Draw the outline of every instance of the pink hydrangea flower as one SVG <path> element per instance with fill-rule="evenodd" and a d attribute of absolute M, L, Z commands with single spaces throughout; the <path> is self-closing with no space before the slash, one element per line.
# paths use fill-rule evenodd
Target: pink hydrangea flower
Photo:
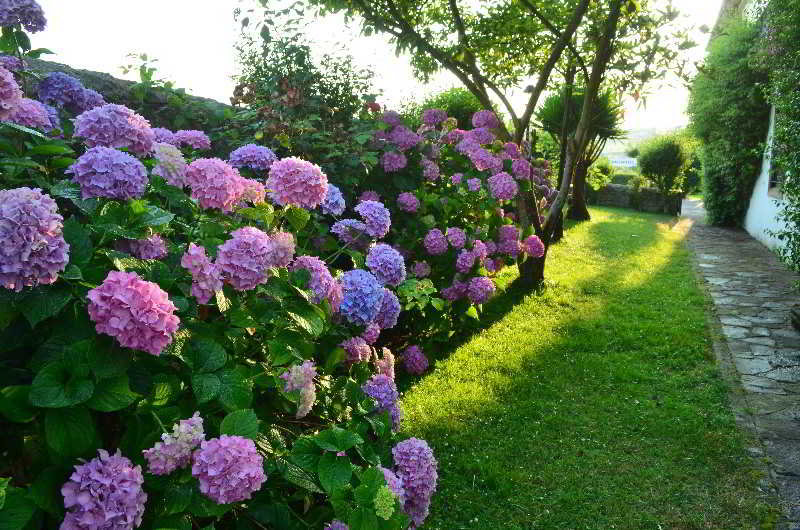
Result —
<path fill-rule="evenodd" d="M 472 119 L 472 123 L 474 127 L 478 128 L 482 127 L 489 128 L 495 128 L 499 127 L 499 121 L 494 112 L 487 110 L 482 110 L 473 114 Z"/>
<path fill-rule="evenodd" d="M 292 261 L 294 256 L 295 248 L 294 236 L 288 232 L 275 232 L 270 235 L 270 240 L 267 258 L 267 266 L 271 268 L 277 268 L 288 267 Z"/>
<path fill-rule="evenodd" d="M 493 197 L 498 200 L 508 200 L 512 199 L 517 195 L 518 187 L 512 176 L 504 172 L 500 172 L 488 178 L 490 192 Z"/>
<path fill-rule="evenodd" d="M 148 471 L 155 475 L 163 475 L 171 473 L 175 470 L 189 465 L 192 451 L 206 438 L 203 427 L 203 419 L 199 416 L 199 412 L 195 412 L 193 416 L 173 425 L 172 433 L 163 433 L 160 440 L 151 448 L 143 451 L 143 455 L 148 464 Z"/>
<path fill-rule="evenodd" d="M 535 258 L 539 258 L 543 256 L 545 251 L 545 248 L 543 243 L 539 237 L 535 235 L 531 235 L 524 240 L 522 244 L 522 248 L 524 252 Z"/>
<path fill-rule="evenodd" d="M 427 180 L 431 182 L 435 181 L 439 178 L 440 174 L 440 170 L 438 165 L 434 161 L 424 158 L 420 161 L 423 169 L 423 175 Z"/>
<path fill-rule="evenodd" d="M 476 256 L 470 250 L 462 249 L 457 257 L 455 266 L 457 271 L 463 274 L 469 273 L 473 267 L 475 263 Z"/>
<path fill-rule="evenodd" d="M 306 416 L 312 408 L 316 398 L 314 379 L 316 376 L 316 368 L 313 361 L 306 360 L 300 365 L 294 365 L 288 371 L 283 373 L 280 377 L 286 381 L 284 392 L 290 392 L 296 390 L 300 390 L 300 398 L 298 402 L 298 409 L 296 413 L 296 418 L 301 418 Z"/>
<path fill-rule="evenodd" d="M 250 499 L 253 493 L 259 490 L 267 478 L 263 468 L 263 460 L 252 440 L 238 436 L 221 435 L 221 437 L 202 442 L 200 447 L 192 455 L 192 476 L 198 479 L 200 492 L 219 504 L 227 504 Z"/>
<path fill-rule="evenodd" d="M 231 233 L 232 238 L 222 244 L 219 248 L 216 262 L 219 266 L 223 274 L 223 278 L 238 291 L 248 291 L 267 281 L 267 271 L 275 251 L 270 238 L 266 233 L 254 227 L 243 227 Z"/>
<path fill-rule="evenodd" d="M 5 68 L 0 67 L 0 120 L 8 120 L 13 114 L 22 101 L 23 95 L 21 88 L 15 79 L 13 73 Z"/>
<path fill-rule="evenodd" d="M 196 200 L 202 208 L 217 208 L 225 212 L 231 212 L 242 198 L 245 191 L 244 180 L 235 168 L 218 158 L 202 158 L 194 161 L 188 166 L 185 176 L 186 184 L 191 188 L 191 197 Z"/>
<path fill-rule="evenodd" d="M 210 139 L 203 131 L 195 130 L 180 130 L 175 133 L 174 137 L 178 144 L 179 145 L 189 146 L 195 149 L 205 150 L 210 149 L 211 145 Z"/>
<path fill-rule="evenodd" d="M 168 143 L 157 143 L 153 144 L 153 154 L 158 164 L 153 168 L 152 173 L 165 179 L 169 185 L 179 187 L 183 187 L 185 182 L 186 172 L 188 167 L 181 151 L 176 147 Z"/>
<path fill-rule="evenodd" d="M 205 249 L 190 242 L 189 248 L 186 253 L 182 256 L 181 262 L 181 266 L 187 269 L 192 276 L 192 280 L 191 293 L 196 299 L 199 304 L 207 304 L 217 291 L 221 290 L 223 286 L 222 277 L 222 272 L 219 265 L 212 263 L 205 253 Z"/>
<path fill-rule="evenodd" d="M 346 363 L 353 364 L 360 362 L 365 362 L 369 360 L 372 354 L 372 349 L 362 337 L 353 337 L 342 342 L 340 345 L 347 353 Z"/>
<path fill-rule="evenodd" d="M 27 127 L 41 130 L 47 132 L 53 128 L 48 112 L 42 103 L 28 98 L 22 98 L 17 106 L 10 115 L 8 119 L 13 123 Z"/>
<path fill-rule="evenodd" d="M 166 243 L 157 233 L 145 239 L 135 240 L 128 239 L 119 241 L 116 246 L 118 250 L 128 253 L 139 259 L 147 260 L 158 259 L 162 259 L 168 255 Z"/>
<path fill-rule="evenodd" d="M 384 375 L 394 381 L 395 377 L 395 358 L 391 351 L 384 347 L 382 350 L 382 355 L 379 359 L 376 352 L 375 363 L 378 374 Z"/>
<path fill-rule="evenodd" d="M 328 185 L 328 179 L 319 166 L 310 162 L 294 157 L 289 157 L 274 162 L 271 166 L 266 184 L 271 191 L 270 196 L 278 205 L 292 205 L 312 209 L 320 205 L 326 197 Z"/>

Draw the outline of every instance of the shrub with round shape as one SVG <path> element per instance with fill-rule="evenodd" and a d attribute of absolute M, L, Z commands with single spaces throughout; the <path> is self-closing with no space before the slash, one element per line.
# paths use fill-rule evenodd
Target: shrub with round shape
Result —
<path fill-rule="evenodd" d="M 153 168 L 152 173 L 165 179 L 170 185 L 182 188 L 185 184 L 186 173 L 188 166 L 180 150 L 176 147 L 166 142 L 157 142 L 153 144 L 153 154 L 158 164 Z"/>
<path fill-rule="evenodd" d="M 182 257 L 181 262 L 181 266 L 188 270 L 192 277 L 191 295 L 194 296 L 199 304 L 207 304 L 217 291 L 221 290 L 223 286 L 222 277 L 222 272 L 218 264 L 212 263 L 205 253 L 205 249 L 194 244 L 190 243 L 189 247 Z"/>
<path fill-rule="evenodd" d="M 163 433 L 160 440 L 153 447 L 142 452 L 145 459 L 148 463 L 148 471 L 155 475 L 165 475 L 171 473 L 177 469 L 187 467 L 190 463 L 192 451 L 205 439 L 203 420 L 196 411 L 192 417 L 180 421 L 173 425 L 172 433 Z"/>
<path fill-rule="evenodd" d="M 69 260 L 69 246 L 62 235 L 63 218 L 58 212 L 56 202 L 38 188 L 22 187 L 8 190 L 0 190 L 0 281 L 0 285 L 7 289 L 12 289 L 18 292 L 24 287 L 51 284 L 58 278 L 58 273 L 65 269 Z"/>
<path fill-rule="evenodd" d="M 535 235 L 531 235 L 524 240 L 522 244 L 522 248 L 524 252 L 535 258 L 540 258 L 544 256 L 545 250 L 544 244 L 539 237 Z"/>
<path fill-rule="evenodd" d="M 404 366 L 407 372 L 414 375 L 420 375 L 426 371 L 429 365 L 428 359 L 422 350 L 418 345 L 411 345 L 403 353 L 402 359 L 403 359 Z"/>
<path fill-rule="evenodd" d="M 129 530 L 137 527 L 141 524 L 147 495 L 142 489 L 143 479 L 140 466 L 134 466 L 132 462 L 117 450 L 116 454 L 110 454 L 102 449 L 98 449 L 98 456 L 87 462 L 75 466 L 75 470 L 61 489 L 67 513 L 60 527 L 61 530 Z"/>
<path fill-rule="evenodd" d="M 383 243 L 379 243 L 374 245 L 370 248 L 366 258 L 366 266 L 383 285 L 387 285 L 396 286 L 405 281 L 406 275 L 406 270 L 404 260 L 401 254 L 389 245 Z"/>
<path fill-rule="evenodd" d="M 124 347 L 144 351 L 158 356 L 171 342 L 180 322 L 179 318 L 174 314 L 177 308 L 169 299 L 167 293 L 156 284 L 142 279 L 134 272 L 111 271 L 101 285 L 89 291 L 87 295 L 89 317 L 95 324 L 96 331 L 113 337 Z"/>
<path fill-rule="evenodd" d="M 431 229 L 424 238 L 423 243 L 428 253 L 432 255 L 441 255 L 448 251 L 448 243 L 446 238 L 440 229 Z"/>
<path fill-rule="evenodd" d="M 23 93 L 12 72 L 0 66 L 0 120 L 6 121 L 12 116 L 23 99 Z"/>
<path fill-rule="evenodd" d="M 395 326 L 401 310 L 401 306 L 397 297 L 393 292 L 385 288 L 383 290 L 383 295 L 378 313 L 374 321 L 381 329 L 389 329 Z"/>
<path fill-rule="evenodd" d="M 341 191 L 338 187 L 328 182 L 328 186 L 326 194 L 321 206 L 323 213 L 330 215 L 338 216 L 342 214 L 346 207 L 345 200 Z"/>
<path fill-rule="evenodd" d="M 198 480 L 200 492 L 219 504 L 227 504 L 250 499 L 253 493 L 259 490 L 267 478 L 263 468 L 263 459 L 259 454 L 253 441 L 239 436 L 222 435 L 218 438 L 202 442 L 200 447 L 192 455 L 192 476 Z"/>
<path fill-rule="evenodd" d="M 342 301 L 338 310 L 348 322 L 358 325 L 367 325 L 375 320 L 381 308 L 384 289 L 374 275 L 362 269 L 356 269 L 344 273 L 340 279 L 342 290 Z"/>
<path fill-rule="evenodd" d="M 366 233 L 373 237 L 379 239 L 388 234 L 391 223 L 390 211 L 379 201 L 361 201 L 354 209 L 362 218 L 366 226 Z"/>
<path fill-rule="evenodd" d="M 335 282 L 326 264 L 322 260 L 317 257 L 311 256 L 300 256 L 295 259 L 291 266 L 291 270 L 304 269 L 310 273 L 310 278 L 308 288 L 313 292 L 312 301 L 317 304 L 321 303 L 324 299 L 329 299 Z"/>
<path fill-rule="evenodd" d="M 312 209 L 320 205 L 326 197 L 328 185 L 328 179 L 319 166 L 310 162 L 294 157 L 289 157 L 277 161 L 272 164 L 266 184 L 267 188 L 271 190 L 270 197 L 279 205 L 292 205 L 308 209 Z"/>
<path fill-rule="evenodd" d="M 499 127 L 500 123 L 494 112 L 487 110 L 482 110 L 473 114 L 472 119 L 472 125 L 476 128 L 488 128 L 490 129 Z"/>
<path fill-rule="evenodd" d="M 210 149 L 211 145 L 210 139 L 205 132 L 198 130 L 180 130 L 175 133 L 175 139 L 179 146 L 188 146 L 200 150 L 205 150 Z"/>
<path fill-rule="evenodd" d="M 437 463 L 432 451 L 425 441 L 417 438 L 411 438 L 397 444 L 392 450 L 396 474 L 403 482 L 405 497 L 404 511 L 412 518 L 412 526 L 417 527 L 421 526 L 428 514 L 431 497 L 435 491 L 438 477 L 437 470 Z"/>
<path fill-rule="evenodd" d="M 251 143 L 238 148 L 229 154 L 229 163 L 235 167 L 248 167 L 254 170 L 261 171 L 268 171 L 277 158 L 274 152 L 269 148 Z"/>
<path fill-rule="evenodd" d="M 83 154 L 64 173 L 73 175 L 73 181 L 80 185 L 82 199 L 100 197 L 124 200 L 141 197 L 146 190 L 148 179 L 145 167 L 139 160 L 129 154 L 107 147 L 97 146 L 89 149 Z"/>
<path fill-rule="evenodd" d="M 420 206 L 420 202 L 414 194 L 409 192 L 403 192 L 398 195 L 397 202 L 398 208 L 403 211 L 410 213 L 416 213 Z"/>
<path fill-rule="evenodd" d="M 8 120 L 16 124 L 35 129 L 38 129 L 47 132 L 51 130 L 52 126 L 50 116 L 47 110 L 43 104 L 35 100 L 23 98 L 11 114 Z"/>
<path fill-rule="evenodd" d="M 32 33 L 40 32 L 45 29 L 47 22 L 41 7 L 35 0 L 3 0 L 0 4 L 0 26 L 5 27 L 12 27 L 18 24 L 22 25 L 25 29 Z"/>
<path fill-rule="evenodd" d="M 400 171 L 407 166 L 407 158 L 402 152 L 392 151 L 388 151 L 383 153 L 380 160 L 384 171 L 388 173 Z"/>
<path fill-rule="evenodd" d="M 114 104 L 107 104 L 81 113 L 75 120 L 75 130 L 74 135 L 83 139 L 88 148 L 97 146 L 119 148 L 127 148 L 138 155 L 146 155 L 151 152 L 154 141 L 154 134 L 147 120 L 127 107 Z"/>
<path fill-rule="evenodd" d="M 500 172 L 493 176 L 489 177 L 488 181 L 490 193 L 492 197 L 498 200 L 511 200 L 517 195 L 518 189 L 518 185 L 512 176 L 505 172 Z"/>
<path fill-rule="evenodd" d="M 485 276 L 480 276 L 470 279 L 467 290 L 467 295 L 472 303 L 478 305 L 482 304 L 489 300 L 495 291 L 495 286 L 492 280 Z"/>
<path fill-rule="evenodd" d="M 397 430 L 403 418 L 403 413 L 398 402 L 399 394 L 394 381 L 386 375 L 381 374 L 377 374 L 372 376 L 369 380 L 362 385 L 362 389 L 366 395 L 374 399 L 378 404 L 378 411 L 388 411 L 391 421 L 393 430 Z"/>
<path fill-rule="evenodd" d="M 226 281 L 235 289 L 239 291 L 249 291 L 268 280 L 267 271 L 273 251 L 270 237 L 264 232 L 254 227 L 247 226 L 230 233 L 232 237 L 219 247 L 216 263 L 220 268 Z"/>
<path fill-rule="evenodd" d="M 191 190 L 191 197 L 196 200 L 202 208 L 217 208 L 225 212 L 230 212 L 238 205 L 245 191 L 244 180 L 237 170 L 219 158 L 202 158 L 194 161 L 186 168 L 185 181 Z"/>

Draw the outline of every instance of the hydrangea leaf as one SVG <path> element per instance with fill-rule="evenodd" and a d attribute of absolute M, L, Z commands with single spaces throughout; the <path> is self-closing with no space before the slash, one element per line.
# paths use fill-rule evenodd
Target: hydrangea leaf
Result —
<path fill-rule="evenodd" d="M 93 250 L 89 232 L 75 217 L 71 217 L 64 222 L 63 231 L 63 235 L 66 241 L 70 246 L 69 252 L 70 264 L 79 267 L 86 265 L 91 258 Z"/>
<path fill-rule="evenodd" d="M 252 402 L 252 388 L 253 384 L 243 367 L 237 367 L 233 369 L 222 370 L 218 372 L 220 383 L 220 387 L 219 394 L 217 398 L 226 410 L 231 411 L 250 407 Z"/>
<path fill-rule="evenodd" d="M 20 488 L 11 487 L 5 490 L 5 501 L 0 512 L 0 530 L 22 530 L 32 518 L 36 508 L 35 504 L 28 498 L 26 491 Z"/>
<path fill-rule="evenodd" d="M 5 503 L 6 498 L 6 494 L 11 478 L 0 478 L 0 509 L 2 509 Z"/>
<path fill-rule="evenodd" d="M 35 327 L 41 321 L 56 315 L 63 309 L 72 298 L 71 292 L 69 288 L 62 286 L 40 286 L 23 299 L 19 305 L 21 311 L 32 327 Z"/>
<path fill-rule="evenodd" d="M 330 451 L 346 451 L 357 445 L 361 444 L 365 441 L 356 433 L 335 426 L 321 432 L 313 438 L 314 442 L 321 448 Z"/>
<path fill-rule="evenodd" d="M 194 373 L 202 373 L 213 372 L 223 367 L 227 360 L 227 355 L 224 348 L 218 343 L 210 339 L 201 338 L 193 340 L 189 343 L 189 347 L 184 355 L 184 361 L 187 363 Z"/>
<path fill-rule="evenodd" d="M 244 409 L 228 413 L 220 424 L 220 434 L 235 435 L 251 439 L 255 439 L 259 430 L 259 420 L 255 413 L 252 409 Z"/>
<path fill-rule="evenodd" d="M 219 394 L 221 386 L 221 382 L 219 376 L 214 373 L 205 373 L 192 376 L 191 382 L 194 393 L 198 403 L 205 403 L 217 397 Z"/>
<path fill-rule="evenodd" d="M 57 410 L 49 410 L 45 417 L 45 431 L 47 444 L 54 454 L 68 461 L 81 456 L 88 456 L 99 444 L 96 433 L 94 423 L 88 409 L 81 407 L 76 407 Z"/>
<path fill-rule="evenodd" d="M 301 436 L 294 441 L 290 455 L 292 461 L 302 468 L 310 471 L 316 469 L 320 458 L 323 453 L 322 450 L 313 439 L 307 436 Z"/>
<path fill-rule="evenodd" d="M 186 482 L 184 483 L 172 483 L 169 487 L 169 494 L 164 496 L 163 511 L 164 515 L 170 515 L 182 513 L 187 509 L 193 498 L 195 488 L 193 482 Z"/>
<path fill-rule="evenodd" d="M 25 385 L 5 386 L 0 392 L 0 415 L 13 422 L 20 423 L 26 423 L 32 421 L 36 414 L 36 410 L 30 406 L 29 398 L 30 386 Z"/>
<path fill-rule="evenodd" d="M 128 375 L 122 375 L 120 376 L 103 379 L 97 382 L 94 393 L 90 399 L 86 403 L 89 408 L 103 412 L 111 412 L 120 410 L 134 403 L 139 396 L 130 390 Z"/>
<path fill-rule="evenodd" d="M 348 522 L 350 530 L 378 530 L 379 526 L 379 523 L 373 507 L 360 507 L 352 513 Z"/>
<path fill-rule="evenodd" d="M 62 469 L 58 467 L 50 467 L 43 470 L 35 479 L 29 490 L 29 496 L 38 507 L 59 519 L 63 518 L 64 509 L 63 504 L 63 498 L 60 493 L 60 489 L 68 474 Z"/>
<path fill-rule="evenodd" d="M 94 383 L 88 376 L 88 367 L 83 364 L 65 361 L 56 361 L 45 366 L 38 372 L 32 383 L 29 398 L 30 403 L 37 407 L 50 408 L 63 408 L 82 403 L 88 400 L 94 392 Z"/>
<path fill-rule="evenodd" d="M 285 210 L 285 217 L 291 225 L 296 231 L 302 230 L 306 225 L 310 219 L 311 215 L 306 209 L 295 207 L 290 207 Z"/>
<path fill-rule="evenodd" d="M 336 453 L 329 452 L 324 454 L 320 459 L 318 466 L 318 473 L 321 484 L 325 490 L 329 492 L 348 484 L 352 476 L 352 465 L 348 456 L 337 456 Z"/>
<path fill-rule="evenodd" d="M 201 493 L 197 490 L 195 490 L 188 508 L 188 511 L 192 514 L 198 517 L 217 517 L 223 515 L 229 511 L 234 507 L 234 504 L 218 504 Z"/>

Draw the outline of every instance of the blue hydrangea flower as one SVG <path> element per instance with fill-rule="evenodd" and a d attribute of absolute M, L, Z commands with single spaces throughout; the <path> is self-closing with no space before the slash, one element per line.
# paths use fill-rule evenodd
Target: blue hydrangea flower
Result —
<path fill-rule="evenodd" d="M 375 320 L 379 313 L 384 295 L 383 288 L 374 275 L 367 271 L 359 269 L 346 272 L 341 278 L 343 296 L 339 311 L 350 323 L 358 325 L 366 325 Z"/>

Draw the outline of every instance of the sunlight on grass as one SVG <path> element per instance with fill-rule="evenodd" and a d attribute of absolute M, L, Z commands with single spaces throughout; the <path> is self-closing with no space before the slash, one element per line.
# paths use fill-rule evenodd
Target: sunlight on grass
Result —
<path fill-rule="evenodd" d="M 564 241 L 552 248 L 547 271 L 548 284 L 542 293 L 522 296 L 510 290 L 485 307 L 489 327 L 453 350 L 440 355 L 434 370 L 403 397 L 409 434 L 428 439 L 440 460 L 440 493 L 436 496 L 427 528 L 561 528 L 565 529 L 750 528 L 773 517 L 756 492 L 757 479 L 744 454 L 743 441 L 726 406 L 724 385 L 714 366 L 704 312 L 707 303 L 691 272 L 688 253 L 682 244 L 683 234 L 666 217 L 595 207 L 592 221 L 569 228 Z M 500 277 L 500 284 L 509 283 L 516 271 L 508 270 Z"/>

